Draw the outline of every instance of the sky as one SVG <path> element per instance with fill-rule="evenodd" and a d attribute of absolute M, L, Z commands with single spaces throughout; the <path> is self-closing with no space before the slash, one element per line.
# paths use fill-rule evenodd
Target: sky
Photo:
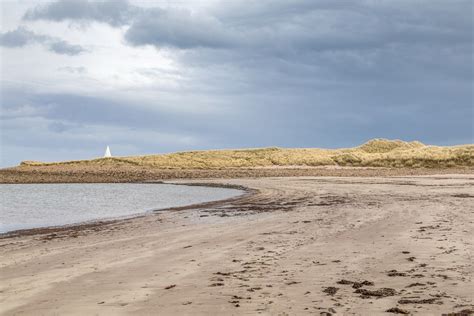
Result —
<path fill-rule="evenodd" d="M 373 138 L 416 140 L 435 145 L 451 145 L 473 143 L 473 2 L 469 0 L 385 0 L 335 1 L 331 0 L 187 1 L 66 0 L 52 1 L 1 0 L 0 58 L 1 62 L 0 91 L 0 167 L 13 166 L 24 160 L 56 161 L 100 157 L 108 144 L 113 155 L 121 156 L 208 149 L 262 147 L 353 147 Z"/>

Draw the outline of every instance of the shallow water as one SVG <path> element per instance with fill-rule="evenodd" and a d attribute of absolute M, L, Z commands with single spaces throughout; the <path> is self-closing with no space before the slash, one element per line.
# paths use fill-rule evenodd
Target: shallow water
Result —
<path fill-rule="evenodd" d="M 0 184 L 0 234 L 13 230 L 72 224 L 101 219 L 107 219 L 134 215 L 154 210 L 187 205 L 230 198 L 242 194 L 241 190 L 221 188 L 159 184 Z"/>

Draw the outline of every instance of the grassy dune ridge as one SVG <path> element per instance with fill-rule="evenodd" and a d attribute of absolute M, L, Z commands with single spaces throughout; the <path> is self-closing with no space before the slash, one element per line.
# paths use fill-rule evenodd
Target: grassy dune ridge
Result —
<path fill-rule="evenodd" d="M 214 169 L 237 168 L 282 167 L 301 166 L 305 167 L 326 166 L 368 167 L 415 168 L 474 167 L 474 144 L 447 147 L 437 146 L 428 146 L 416 141 L 412 142 L 406 142 L 398 140 L 374 139 L 358 147 L 342 149 L 297 148 L 293 149 L 281 148 L 271 148 L 227 150 L 194 151 L 141 156 L 103 158 L 84 160 L 46 163 L 31 161 L 25 161 L 20 164 L 24 166 L 81 165 L 91 167 L 95 165 L 100 166 L 122 166 L 126 165 L 160 169 Z"/>

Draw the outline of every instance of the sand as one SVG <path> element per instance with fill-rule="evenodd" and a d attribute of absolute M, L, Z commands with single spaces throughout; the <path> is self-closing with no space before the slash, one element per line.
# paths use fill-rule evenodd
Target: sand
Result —
<path fill-rule="evenodd" d="M 220 179 L 250 178 L 263 177 L 332 176 L 341 177 L 385 177 L 442 174 L 474 174 L 474 167 L 430 168 L 388 168 L 325 166 L 313 167 L 303 166 L 239 168 L 205 169 L 165 169 L 128 165 L 115 165 L 59 164 L 57 165 L 33 166 L 22 165 L 17 167 L 0 169 L 0 183 L 92 183 L 131 182 L 165 180 L 186 179 L 207 179 L 211 178 Z"/>
<path fill-rule="evenodd" d="M 276 315 L 381 314 L 388 310 L 428 315 L 473 310 L 474 304 L 472 275 L 474 175 L 441 175 L 412 177 L 307 177 L 206 180 L 210 183 L 227 183 L 256 189 L 239 199 L 200 207 L 166 211 L 123 221 L 65 229 L 50 230 L 0 239 L 0 313 L 7 315 L 93 315 L 148 314 L 171 315 Z"/>

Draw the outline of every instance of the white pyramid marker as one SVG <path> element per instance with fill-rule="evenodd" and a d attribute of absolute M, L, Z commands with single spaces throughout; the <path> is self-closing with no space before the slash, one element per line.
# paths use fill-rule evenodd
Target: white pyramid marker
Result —
<path fill-rule="evenodd" d="M 109 146 L 107 146 L 105 151 L 104 158 L 107 158 L 112 157 L 111 152 Z"/>

